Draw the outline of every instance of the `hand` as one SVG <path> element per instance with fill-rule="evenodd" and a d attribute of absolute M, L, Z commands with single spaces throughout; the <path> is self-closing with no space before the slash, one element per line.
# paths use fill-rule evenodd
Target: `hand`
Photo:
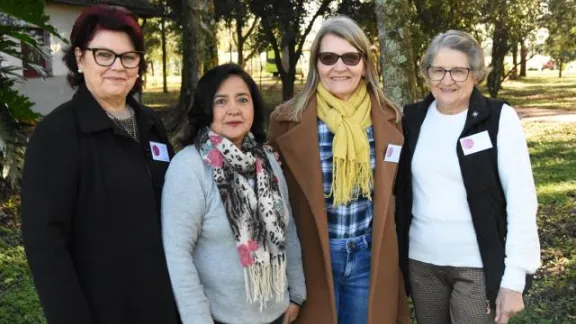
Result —
<path fill-rule="evenodd" d="M 264 150 L 268 152 L 273 154 L 276 160 L 281 167 L 282 164 L 280 160 L 280 156 L 279 156 L 278 152 L 274 151 L 273 147 L 269 145 L 265 144 L 266 145 L 263 145 Z"/>
<path fill-rule="evenodd" d="M 288 324 L 293 322 L 297 319 L 299 312 L 300 308 L 301 307 L 291 302 L 287 310 L 284 315 L 283 322 L 283 324 Z"/>
<path fill-rule="evenodd" d="M 505 324 L 516 314 L 524 309 L 524 303 L 522 293 L 512 290 L 500 287 L 496 301 L 496 312 L 495 323 L 500 324 Z"/>

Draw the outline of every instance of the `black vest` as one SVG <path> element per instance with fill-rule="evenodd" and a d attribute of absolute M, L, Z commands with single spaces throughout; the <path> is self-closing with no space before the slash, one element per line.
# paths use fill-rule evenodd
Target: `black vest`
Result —
<path fill-rule="evenodd" d="M 492 143 L 492 148 L 464 156 L 460 141 L 455 144 L 468 202 L 484 268 L 487 297 L 492 308 L 495 308 L 495 302 L 500 286 L 501 279 L 504 272 L 505 244 L 507 233 L 507 223 L 506 200 L 500 181 L 497 162 L 497 139 L 501 111 L 504 102 L 484 97 L 476 87 L 471 96 L 465 125 L 461 134 L 461 138 L 487 131 Z M 407 105 L 404 109 L 403 125 L 405 141 L 400 160 L 395 190 L 396 200 L 396 220 L 400 254 L 400 266 L 404 274 L 407 292 L 410 291 L 408 275 L 408 263 L 409 231 L 412 219 L 412 205 L 413 199 L 411 166 L 421 127 L 430 105 L 434 99 L 432 95 L 428 95 L 424 100 L 415 104 Z M 532 277 L 527 275 L 526 290 L 530 287 Z"/>

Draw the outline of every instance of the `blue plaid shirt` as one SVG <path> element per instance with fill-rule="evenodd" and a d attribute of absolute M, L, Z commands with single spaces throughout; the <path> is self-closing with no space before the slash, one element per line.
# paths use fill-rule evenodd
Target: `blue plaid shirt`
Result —
<path fill-rule="evenodd" d="M 372 233 L 373 207 L 373 202 L 367 198 L 361 197 L 351 202 L 347 205 L 334 206 L 332 196 L 325 199 L 325 208 L 327 213 L 329 238 L 350 238 Z M 333 175 L 333 159 L 332 146 L 334 135 L 323 121 L 318 118 L 318 124 L 319 146 L 324 191 L 325 197 L 330 191 Z M 376 163 L 375 156 L 375 144 L 374 140 L 373 127 L 371 126 L 366 131 L 370 146 L 370 162 L 373 171 Z"/>

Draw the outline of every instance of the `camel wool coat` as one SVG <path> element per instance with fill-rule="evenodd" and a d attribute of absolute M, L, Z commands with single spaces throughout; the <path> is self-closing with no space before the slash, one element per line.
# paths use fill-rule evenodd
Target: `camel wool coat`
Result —
<path fill-rule="evenodd" d="M 296 121 L 291 115 L 291 101 L 280 106 L 271 114 L 268 135 L 270 144 L 281 156 L 289 191 L 290 201 L 301 242 L 304 269 L 308 294 L 307 300 L 301 308 L 296 324 L 338 324 L 335 303 L 330 254 L 327 217 L 325 206 L 320 158 L 318 143 L 316 99 L 312 97 L 307 107 Z M 396 121 L 396 114 L 393 109 L 380 107 L 373 96 L 371 116 L 374 130 L 377 163 L 374 172 L 374 213 L 372 235 L 372 251 L 368 324 L 386 324 L 409 323 L 410 319 L 403 281 L 399 266 L 397 237 L 395 230 L 394 205 L 392 192 L 397 169 L 397 163 L 385 161 L 385 154 L 389 144 L 403 145 L 403 136 L 400 125 Z"/>

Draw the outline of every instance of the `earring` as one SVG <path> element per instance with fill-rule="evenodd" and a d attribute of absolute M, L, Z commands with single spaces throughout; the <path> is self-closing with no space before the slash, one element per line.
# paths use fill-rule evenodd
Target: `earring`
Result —
<path fill-rule="evenodd" d="M 80 68 L 76 71 L 80 74 L 84 73 L 83 72 Z"/>

